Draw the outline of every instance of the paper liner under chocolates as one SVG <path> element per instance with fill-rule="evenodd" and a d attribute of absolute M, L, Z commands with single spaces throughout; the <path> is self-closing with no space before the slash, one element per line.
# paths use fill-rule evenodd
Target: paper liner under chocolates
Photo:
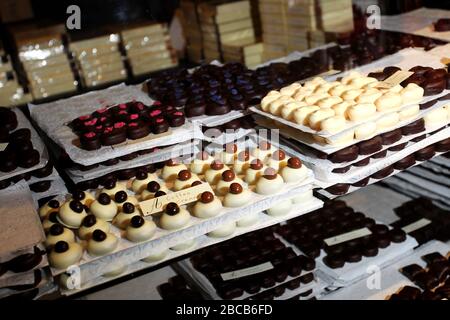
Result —
<path fill-rule="evenodd" d="M 195 238 L 195 243 L 190 247 L 184 250 L 176 251 L 177 250 L 168 249 L 168 254 L 164 259 L 150 263 L 149 262 L 139 261 L 129 264 L 124 272 L 114 277 L 110 277 L 100 276 L 88 282 L 82 282 L 80 288 L 75 290 L 70 290 L 62 288 L 62 294 L 67 295 L 72 295 L 99 285 L 127 275 L 166 262 L 208 246 L 223 242 L 243 234 L 247 233 L 274 225 L 288 219 L 291 219 L 307 213 L 322 207 L 324 202 L 316 198 L 312 198 L 309 202 L 294 205 L 287 214 L 279 217 L 270 216 L 263 212 L 258 214 L 258 221 L 253 225 L 246 227 L 236 227 L 236 231 L 231 235 L 223 238 L 214 238 L 204 235 Z"/>
<path fill-rule="evenodd" d="M 86 166 L 122 156 L 139 150 L 150 149 L 154 147 L 176 144 L 195 138 L 195 125 L 187 121 L 183 126 L 175 128 L 171 128 L 168 132 L 158 135 L 151 134 L 144 138 L 136 140 L 128 140 L 122 144 L 111 146 L 104 146 L 97 150 L 91 151 L 84 150 L 74 144 L 74 142 L 79 140 L 77 136 L 67 124 L 74 119 L 81 115 L 91 113 L 100 108 L 106 105 L 114 105 L 120 103 L 125 103 L 132 100 L 137 100 L 149 105 L 153 102 L 138 86 L 128 86 L 124 84 L 120 84 L 103 90 L 95 91 L 67 99 L 55 101 L 50 103 L 38 105 L 29 104 L 30 113 L 33 118 L 45 133 L 66 151 L 70 158 L 75 162 Z"/>
<path fill-rule="evenodd" d="M 34 128 L 24 114 L 17 108 L 13 108 L 9 110 L 11 110 L 15 113 L 17 117 L 18 125 L 17 129 L 26 128 L 31 131 L 31 141 L 34 149 L 38 151 L 40 155 L 40 162 L 36 165 L 30 168 L 23 168 L 19 167 L 14 170 L 10 172 L 0 172 L 0 181 L 4 180 L 26 173 L 42 168 L 48 163 L 49 157 L 47 150 L 44 144 Z"/>
<path fill-rule="evenodd" d="M 324 296 L 322 300 L 385 300 L 389 298 L 389 296 L 406 285 L 411 286 L 416 286 L 400 272 L 401 268 L 414 263 L 419 265 L 424 268 L 427 264 L 420 258 L 429 253 L 438 252 L 445 256 L 450 250 L 450 246 L 444 243 L 437 241 L 432 241 L 415 250 L 412 254 L 405 257 L 384 268 L 381 268 L 379 276 L 381 280 L 379 283 L 381 287 L 376 287 L 368 288 L 367 283 L 367 279 L 360 280 L 347 287 Z"/>

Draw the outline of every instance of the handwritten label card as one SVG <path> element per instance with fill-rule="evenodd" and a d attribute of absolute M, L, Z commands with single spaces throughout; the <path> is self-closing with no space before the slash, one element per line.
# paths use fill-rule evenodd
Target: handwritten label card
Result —
<path fill-rule="evenodd" d="M 379 88 L 384 88 L 388 89 L 393 87 L 399 84 L 411 76 L 414 72 L 399 70 L 389 77 L 383 81 L 379 83 L 376 87 Z"/>
<path fill-rule="evenodd" d="M 324 241 L 328 246 L 332 246 L 335 245 L 355 239 L 366 236 L 372 234 L 372 232 L 367 228 L 362 228 L 333 237 L 325 239 Z"/>
<path fill-rule="evenodd" d="M 202 183 L 202 184 L 179 191 L 155 198 L 144 201 L 139 203 L 139 204 L 144 216 L 146 216 L 163 211 L 166 205 L 171 202 L 175 202 L 180 206 L 186 204 L 197 201 L 202 193 L 208 191 L 213 193 L 211 186 L 207 183 Z"/>
<path fill-rule="evenodd" d="M 222 278 L 225 281 L 236 279 L 256 274 L 271 270 L 274 268 L 271 262 L 267 262 L 251 267 L 220 274 Z"/>

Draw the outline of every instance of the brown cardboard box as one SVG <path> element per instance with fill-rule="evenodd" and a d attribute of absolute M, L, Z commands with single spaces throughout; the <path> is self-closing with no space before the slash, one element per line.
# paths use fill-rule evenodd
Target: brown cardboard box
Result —
<path fill-rule="evenodd" d="M 0 0 L 0 17 L 2 22 L 5 23 L 15 22 L 32 18 L 34 15 L 31 4 L 31 0 Z"/>

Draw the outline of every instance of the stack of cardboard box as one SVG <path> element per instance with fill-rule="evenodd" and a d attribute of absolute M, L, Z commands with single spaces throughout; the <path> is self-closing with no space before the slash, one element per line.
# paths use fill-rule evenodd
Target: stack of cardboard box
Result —
<path fill-rule="evenodd" d="M 353 30 L 352 0 L 339 0 L 335 1 L 329 0 L 260 0 L 259 7 L 262 22 L 264 49 L 264 59 L 274 59 L 285 55 L 295 50 L 302 51 L 335 40 L 333 33 L 342 32 L 347 32 Z"/>
<path fill-rule="evenodd" d="M 75 60 L 84 86 L 89 87 L 93 87 L 112 82 L 123 80 L 127 78 L 127 74 L 119 47 L 120 37 L 118 33 L 111 33 L 106 35 L 70 43 L 70 49 L 72 56 Z"/>
<path fill-rule="evenodd" d="M 238 42 L 235 43 L 225 44 L 222 46 L 224 61 L 227 62 L 241 62 L 245 64 L 249 68 L 253 68 L 262 63 L 263 61 L 263 49 L 264 47 L 262 42 L 256 43 L 254 44 L 242 45 Z"/>
<path fill-rule="evenodd" d="M 183 30 L 184 36 L 186 40 L 186 49 L 187 55 L 189 60 L 195 62 L 201 62 L 203 59 L 202 39 L 202 35 L 197 10 L 197 5 L 195 4 L 199 1 L 191 0 L 181 0 L 180 3 L 181 15 L 181 19 Z"/>
<path fill-rule="evenodd" d="M 13 69 L 9 55 L 7 55 L 3 48 L 1 41 L 0 44 L 0 106 L 8 107 L 23 104 L 31 101 L 31 94 L 25 94 L 23 87 L 19 83 L 17 79 L 17 75 Z"/>
<path fill-rule="evenodd" d="M 255 37 L 252 20 L 250 3 L 248 0 L 244 1 L 238 1 L 232 2 L 220 0 L 200 3 L 197 8 L 202 34 L 204 57 L 207 61 L 224 58 L 222 48 L 227 45 L 231 45 L 243 47 L 247 45 L 255 43 Z"/>
<path fill-rule="evenodd" d="M 18 56 L 25 72 L 31 94 L 35 100 L 65 93 L 72 92 L 77 90 L 77 84 L 68 58 L 63 39 L 65 33 L 65 29 L 64 25 L 56 25 L 42 28 L 30 25 L 23 25 L 15 28 L 12 31 L 18 53 Z"/>
<path fill-rule="evenodd" d="M 123 43 L 133 75 L 139 75 L 176 66 L 177 64 L 177 58 L 170 45 L 170 37 L 168 33 L 168 27 L 164 24 L 151 24 L 149 25 L 139 26 L 122 31 L 121 34 Z"/>

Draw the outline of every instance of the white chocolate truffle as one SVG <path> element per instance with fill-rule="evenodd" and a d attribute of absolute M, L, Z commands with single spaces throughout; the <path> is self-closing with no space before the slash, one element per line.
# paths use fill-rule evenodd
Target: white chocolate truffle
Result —
<path fill-rule="evenodd" d="M 255 189 L 258 194 L 267 195 L 271 195 L 279 192 L 283 187 L 284 182 L 280 175 L 278 175 L 276 170 L 272 168 L 267 168 L 264 172 L 264 174 L 260 177 L 256 183 L 256 189 Z"/>
<path fill-rule="evenodd" d="M 237 157 L 238 152 L 238 148 L 236 144 L 229 143 L 231 144 L 225 144 L 223 152 L 220 153 L 219 156 L 220 161 L 225 164 L 228 165 L 233 165 Z"/>
<path fill-rule="evenodd" d="M 322 132 L 330 134 L 335 134 L 341 131 L 345 128 L 346 124 L 346 120 L 344 116 L 340 115 L 338 115 L 327 118 L 320 123 L 320 128 Z"/>
<path fill-rule="evenodd" d="M 363 90 L 361 89 L 350 89 L 345 91 L 344 91 L 341 96 L 342 99 L 345 100 L 356 100 L 363 92 Z"/>
<path fill-rule="evenodd" d="M 105 193 L 112 199 L 113 199 L 116 193 L 120 191 L 125 191 L 126 193 L 126 187 L 123 183 L 119 182 L 112 181 L 108 181 L 107 183 L 102 190 L 101 193 Z"/>
<path fill-rule="evenodd" d="M 79 238 L 83 240 L 87 240 L 91 237 L 92 233 L 96 230 L 101 230 L 107 234 L 110 230 L 110 224 L 103 220 L 93 215 L 88 215 L 88 216 L 84 218 L 82 223 L 79 229 L 78 230 L 78 234 Z"/>
<path fill-rule="evenodd" d="M 349 120 L 359 122 L 357 121 L 362 121 L 367 119 L 375 114 L 377 110 L 375 105 L 371 103 L 360 103 L 355 105 L 351 106 L 347 109 L 347 116 Z"/>
<path fill-rule="evenodd" d="M 382 94 L 382 92 L 374 88 L 368 90 L 366 90 L 360 95 L 356 98 L 356 102 L 359 103 L 369 103 L 374 104 L 374 103 Z"/>
<path fill-rule="evenodd" d="M 248 227 L 253 225 L 257 222 L 259 217 L 259 213 L 257 212 L 250 212 L 252 213 L 247 213 L 244 218 L 239 219 L 236 223 L 237 226 L 243 228 Z"/>
<path fill-rule="evenodd" d="M 355 78 L 349 81 L 349 84 L 354 86 L 358 88 L 361 88 L 371 83 L 376 83 L 379 81 L 375 78 L 371 77 L 357 77 L 359 78 Z"/>
<path fill-rule="evenodd" d="M 343 84 L 347 84 L 354 79 L 364 77 L 362 74 L 356 71 L 350 71 L 346 76 L 342 78 L 340 82 Z"/>
<path fill-rule="evenodd" d="M 205 173 L 205 180 L 211 185 L 216 185 L 221 178 L 223 172 L 230 169 L 229 168 L 229 167 L 223 164 L 221 161 L 216 160 L 211 163 L 210 167 Z"/>
<path fill-rule="evenodd" d="M 343 99 L 339 97 L 335 96 L 331 96 L 317 101 L 316 105 L 320 107 L 321 108 L 330 108 L 335 105 L 340 103 L 343 102 Z"/>
<path fill-rule="evenodd" d="M 270 104 L 271 103 L 279 98 L 282 95 L 277 91 L 270 91 L 269 94 L 264 97 L 261 101 L 261 109 L 266 112 L 270 111 L 269 110 Z"/>
<path fill-rule="evenodd" d="M 206 191 L 207 192 L 203 192 L 199 200 L 195 204 L 193 208 L 193 213 L 197 218 L 204 219 L 213 217 L 220 213 L 221 209 L 222 209 L 222 205 L 221 201 L 210 192 Z"/>
<path fill-rule="evenodd" d="M 434 127 L 434 126 L 446 124 L 448 122 L 447 117 L 447 110 L 442 107 L 439 107 L 425 114 L 423 118 L 425 122 L 425 126 L 428 127 Z"/>
<path fill-rule="evenodd" d="M 294 117 L 293 117 L 295 122 L 300 125 L 307 125 L 310 115 L 314 112 L 320 109 L 318 106 L 307 106 L 299 108 L 295 111 L 294 112 Z"/>
<path fill-rule="evenodd" d="M 236 183 L 232 183 L 230 187 L 229 192 L 225 196 L 223 201 L 223 205 L 226 207 L 240 207 L 248 204 L 251 198 L 251 194 L 248 190 L 243 188 L 240 184 Z"/>
<path fill-rule="evenodd" d="M 129 224 L 131 220 L 134 216 L 140 216 L 139 212 L 133 204 L 129 203 L 125 203 L 123 206 L 122 211 L 117 214 L 113 221 L 114 225 L 121 229 L 126 229 L 126 228 Z"/>
<path fill-rule="evenodd" d="M 271 216 L 283 216 L 289 213 L 292 207 L 292 203 L 291 199 L 287 199 L 280 202 L 279 202 L 272 207 L 266 210 L 267 214 Z"/>
<path fill-rule="evenodd" d="M 82 256 L 83 252 L 81 245 L 75 242 L 68 243 L 64 241 L 59 241 L 54 245 L 52 250 L 49 255 L 49 261 L 51 266 L 57 269 L 65 269 L 72 265 L 77 264 L 80 260 Z"/>
<path fill-rule="evenodd" d="M 293 157 L 289 159 L 288 164 L 281 172 L 281 175 L 283 179 L 286 183 L 298 183 L 304 180 L 307 176 L 307 170 L 305 166 L 304 166 L 299 158 Z"/>
<path fill-rule="evenodd" d="M 46 238 L 45 244 L 47 248 L 49 248 L 56 244 L 59 241 L 64 241 L 69 243 L 74 242 L 75 242 L 75 236 L 72 230 L 65 228 L 60 224 L 55 224 L 50 228 Z"/>
<path fill-rule="evenodd" d="M 95 199 L 89 192 L 81 191 L 75 191 L 71 196 L 71 200 L 75 200 L 79 201 L 84 205 L 88 207 L 95 201 Z"/>
<path fill-rule="evenodd" d="M 219 195 L 225 195 L 228 191 L 231 184 L 235 182 L 238 183 L 242 184 L 242 180 L 240 178 L 236 177 L 235 173 L 231 170 L 227 170 L 222 173 L 221 180 L 219 180 L 216 186 L 216 193 Z"/>
<path fill-rule="evenodd" d="M 106 193 L 102 193 L 101 195 L 100 193 L 98 200 L 91 204 L 90 212 L 98 218 L 106 221 L 110 221 L 114 218 L 118 211 L 118 209 L 117 204 L 113 201 L 111 199 Z"/>
<path fill-rule="evenodd" d="M 138 206 L 139 203 L 136 197 L 129 195 L 125 192 L 124 191 L 120 191 L 115 195 L 114 200 L 117 206 L 117 212 L 122 211 L 122 207 L 124 203 L 128 202 L 134 204 L 132 205 Z"/>
<path fill-rule="evenodd" d="M 177 160 L 173 159 L 166 161 L 166 163 L 162 170 L 161 175 L 162 179 L 166 181 L 171 180 L 175 180 L 177 177 L 179 172 L 183 170 L 187 170 L 187 168 L 183 163 L 179 163 Z"/>
<path fill-rule="evenodd" d="M 286 104 L 290 102 L 294 102 L 295 101 L 292 97 L 288 96 L 281 96 L 276 100 L 275 100 L 269 104 L 269 112 L 274 115 L 279 115 L 281 111 L 281 108 Z"/>
<path fill-rule="evenodd" d="M 133 242 L 140 242 L 148 240 L 153 237 L 157 229 L 156 225 L 153 221 L 144 219 L 140 216 L 136 216 L 131 219 L 129 224 L 126 229 L 126 238 Z"/>
<path fill-rule="evenodd" d="M 410 105 L 402 108 L 398 113 L 401 121 L 409 119 L 417 115 L 420 111 L 420 106 L 417 104 L 413 105 Z"/>
<path fill-rule="evenodd" d="M 314 93 L 329 93 L 330 90 L 335 87 L 339 85 L 341 85 L 341 83 L 337 81 L 333 81 L 335 82 L 330 82 L 324 83 L 320 85 L 315 88 Z"/>
<path fill-rule="evenodd" d="M 82 221 L 87 214 L 83 205 L 78 201 L 73 200 L 67 202 L 63 204 L 59 211 L 58 216 L 59 220 L 66 226 L 70 228 L 78 228 L 81 224 Z"/>
<path fill-rule="evenodd" d="M 208 236 L 214 238 L 224 238 L 230 236 L 235 232 L 236 228 L 236 224 L 235 222 L 232 222 L 225 224 L 218 228 L 208 233 Z"/>
<path fill-rule="evenodd" d="M 190 170 L 192 173 L 199 174 L 204 174 L 209 167 L 210 163 L 214 160 L 214 158 L 206 152 L 202 151 L 201 153 L 200 151 L 190 165 Z"/>
<path fill-rule="evenodd" d="M 327 93 L 319 93 L 317 94 L 312 94 L 308 96 L 305 97 L 305 102 L 309 105 L 314 105 L 320 100 L 331 96 Z"/>
<path fill-rule="evenodd" d="M 260 159 L 254 159 L 250 165 L 250 167 L 246 170 L 244 180 L 249 184 L 255 184 L 259 178 L 260 178 L 263 173 L 265 169 L 265 167 L 263 163 Z"/>
<path fill-rule="evenodd" d="M 60 207 L 60 205 L 59 201 L 53 199 L 48 202 L 43 206 L 39 209 L 39 215 L 42 221 L 43 220 L 47 218 L 51 212 L 58 212 Z"/>
<path fill-rule="evenodd" d="M 293 95 L 293 99 L 298 102 L 304 102 L 304 98 L 305 100 L 306 96 L 308 96 L 312 94 L 313 94 L 313 90 L 311 88 L 307 89 L 309 88 L 306 89 L 302 87 Z"/>
<path fill-rule="evenodd" d="M 346 91 L 350 88 L 349 87 L 345 85 L 337 85 L 330 89 L 328 92 L 331 96 L 340 96 Z"/>
<path fill-rule="evenodd" d="M 334 110 L 330 108 L 326 108 L 324 109 L 320 109 L 312 113 L 309 118 L 309 122 L 308 123 L 311 128 L 315 130 L 320 130 L 320 123 L 324 120 L 330 117 L 333 117 L 335 114 Z"/>
<path fill-rule="evenodd" d="M 403 87 L 399 84 L 395 85 L 395 86 L 388 89 L 387 91 L 398 93 L 400 93 L 403 89 Z"/>
<path fill-rule="evenodd" d="M 91 237 L 88 241 L 87 245 L 87 249 L 89 254 L 95 256 L 101 256 L 113 252 L 117 248 L 118 244 L 118 239 L 114 234 L 110 233 L 106 233 L 103 231 L 98 229 L 93 232 Z"/>
<path fill-rule="evenodd" d="M 376 121 L 377 128 L 380 130 L 382 129 L 389 128 L 394 126 L 400 121 L 400 117 L 398 113 L 394 112 L 393 113 L 389 113 L 385 115 L 384 115 Z"/>
<path fill-rule="evenodd" d="M 279 171 L 287 165 L 288 158 L 283 150 L 278 150 L 273 153 L 269 157 L 266 162 L 267 166 L 274 169 L 278 172 Z"/>
<path fill-rule="evenodd" d="M 331 107 L 335 112 L 336 115 L 345 116 L 346 114 L 347 109 L 351 106 L 355 104 L 354 103 L 353 101 L 344 101 L 342 102 L 337 104 Z"/>
<path fill-rule="evenodd" d="M 233 167 L 233 171 L 237 174 L 244 174 L 246 170 L 250 167 L 251 160 L 253 160 L 253 159 L 248 151 L 241 151 L 238 155 L 236 160 L 232 167 Z"/>
<path fill-rule="evenodd" d="M 179 191 L 188 188 L 190 188 L 192 184 L 196 181 L 200 181 L 200 180 L 197 175 L 191 173 L 191 172 L 187 170 L 183 170 L 178 173 L 178 176 L 174 183 L 174 189 L 175 191 Z"/>
<path fill-rule="evenodd" d="M 356 139 L 361 140 L 366 139 L 372 137 L 375 133 L 377 129 L 376 123 L 374 122 L 367 122 L 355 128 L 354 132 L 355 136 Z"/>
<path fill-rule="evenodd" d="M 301 84 L 297 83 L 292 83 L 292 84 L 288 86 L 281 89 L 280 90 L 280 94 L 282 95 L 293 96 L 296 92 L 298 89 L 302 87 Z"/>
<path fill-rule="evenodd" d="M 339 146 L 347 144 L 353 141 L 354 139 L 354 130 L 352 129 L 348 129 L 350 130 L 346 130 L 333 137 L 332 139 L 328 138 L 325 139 L 326 143 L 327 144 L 333 146 Z"/>
<path fill-rule="evenodd" d="M 168 249 L 164 248 L 162 249 L 160 249 L 153 252 L 145 258 L 141 260 L 147 263 L 151 263 L 160 261 L 162 260 L 168 255 L 169 251 Z"/>
<path fill-rule="evenodd" d="M 172 202 L 167 204 L 164 212 L 161 217 L 159 222 L 161 227 L 166 230 L 177 230 L 182 228 L 188 225 L 191 218 L 189 212 L 185 209 L 180 207 Z"/>
<path fill-rule="evenodd" d="M 379 98 L 375 101 L 375 103 L 378 112 L 382 112 L 391 110 L 395 110 L 399 108 L 402 104 L 402 97 L 399 93 L 391 92 L 386 92 Z"/>
<path fill-rule="evenodd" d="M 150 181 L 147 185 L 146 189 L 143 190 L 141 194 L 141 200 L 148 200 L 154 198 L 157 192 L 166 194 L 170 192 L 169 191 L 167 187 L 159 182 L 155 181 Z"/>
<path fill-rule="evenodd" d="M 48 232 L 52 225 L 59 223 L 58 220 L 58 213 L 57 211 L 53 211 L 48 214 L 47 218 L 42 221 L 42 226 L 45 232 Z"/>
<path fill-rule="evenodd" d="M 171 250 L 178 251 L 183 251 L 188 249 L 192 247 L 196 244 L 196 239 L 190 239 L 185 241 L 184 241 L 172 247 L 170 247 Z"/>
<path fill-rule="evenodd" d="M 281 110 L 281 115 L 284 119 L 288 120 L 292 120 L 294 112 L 301 107 L 306 106 L 306 102 L 302 101 L 293 101 L 295 102 L 291 102 L 284 106 L 283 107 Z"/>
<path fill-rule="evenodd" d="M 149 174 L 143 171 L 139 171 L 136 176 L 132 183 L 131 188 L 136 194 L 140 194 L 145 188 L 146 190 L 147 185 L 150 181 L 154 180 L 158 177 L 152 174 Z"/>
<path fill-rule="evenodd" d="M 416 84 L 414 83 L 409 83 L 405 88 L 400 91 L 402 98 L 404 104 L 411 103 L 417 103 L 421 101 L 423 97 L 424 93 L 424 89 Z"/>
<path fill-rule="evenodd" d="M 306 89 L 314 90 L 320 85 L 326 83 L 326 82 L 323 78 L 317 77 L 314 78 L 314 79 L 306 81 L 303 85 L 303 88 Z"/>
<path fill-rule="evenodd" d="M 303 192 L 303 193 L 292 198 L 293 203 L 296 204 L 302 203 L 306 203 L 310 201 L 314 198 L 313 195 L 313 189 Z"/>
<path fill-rule="evenodd" d="M 272 146 L 270 142 L 266 141 L 261 141 L 258 145 L 258 147 L 252 149 L 250 154 L 254 157 L 263 161 L 265 161 L 272 153 L 276 151 L 276 148 Z"/>

